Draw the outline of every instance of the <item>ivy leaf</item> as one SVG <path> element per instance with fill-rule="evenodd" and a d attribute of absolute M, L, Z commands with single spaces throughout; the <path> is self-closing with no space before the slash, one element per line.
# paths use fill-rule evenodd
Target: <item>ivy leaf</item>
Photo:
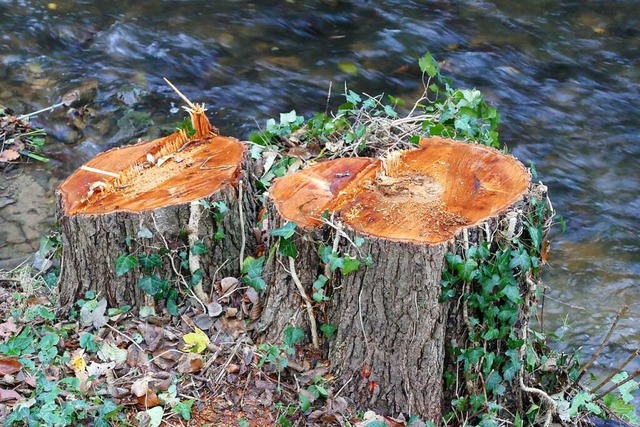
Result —
<path fill-rule="evenodd" d="M 289 239 L 294 235 L 297 225 L 293 222 L 287 222 L 285 225 L 279 228 L 270 231 L 270 235 L 277 237 L 281 237 L 285 239 Z"/>
<path fill-rule="evenodd" d="M 107 300 L 103 298 L 99 301 L 93 300 L 89 301 L 83 305 L 80 311 L 80 321 L 83 326 L 92 326 L 97 329 L 99 329 L 107 323 L 107 319 L 105 316 L 107 305 Z"/>
<path fill-rule="evenodd" d="M 155 267 L 160 267 L 162 264 L 162 260 L 159 255 L 154 253 L 149 256 L 142 254 L 138 256 L 138 260 L 141 266 L 145 269 L 151 269 Z"/>
<path fill-rule="evenodd" d="M 263 268 L 264 260 L 264 256 L 258 257 L 260 258 L 247 257 L 244 259 L 242 268 L 243 278 L 243 282 L 253 288 L 259 292 L 266 288 L 266 283 L 261 276 Z"/>
<path fill-rule="evenodd" d="M 326 324 L 321 325 L 320 329 L 323 334 L 329 339 L 330 339 L 334 336 L 336 331 L 337 331 L 337 327 L 333 324 L 328 323 Z"/>
<path fill-rule="evenodd" d="M 521 300 L 519 289 L 520 288 L 516 285 L 506 285 L 502 292 L 512 303 L 518 304 L 522 301 Z"/>
<path fill-rule="evenodd" d="M 304 338 L 305 334 L 304 335 L 304 330 L 298 327 L 290 326 L 285 329 L 284 334 L 284 343 L 288 346 L 292 347 L 296 343 Z"/>
<path fill-rule="evenodd" d="M 445 258 L 450 269 L 454 270 L 458 270 L 460 265 L 463 263 L 462 257 L 460 255 L 449 253 L 447 253 L 445 257 Z"/>
<path fill-rule="evenodd" d="M 207 253 L 208 249 L 207 248 L 201 241 L 196 241 L 191 249 L 191 254 L 195 255 L 199 255 Z"/>
<path fill-rule="evenodd" d="M 322 274 L 320 274 L 317 279 L 313 284 L 313 289 L 317 290 L 323 288 L 328 280 L 328 278 Z"/>
<path fill-rule="evenodd" d="M 197 270 L 193 272 L 192 276 L 191 276 L 189 284 L 193 287 L 194 286 L 201 282 L 203 277 L 203 272 L 201 268 L 198 268 Z"/>
<path fill-rule="evenodd" d="M 543 233 L 541 228 L 532 226 L 528 224 L 527 226 L 531 239 L 533 245 L 537 252 L 538 251 L 540 250 L 541 244 L 543 237 Z"/>
<path fill-rule="evenodd" d="M 168 282 L 160 278 L 155 274 L 151 276 L 146 275 L 142 277 L 138 283 L 139 288 L 149 295 L 154 296 L 159 294 L 165 290 L 168 286 Z"/>
<path fill-rule="evenodd" d="M 485 380 L 485 386 L 487 391 L 491 392 L 495 395 L 502 395 L 506 390 L 505 386 L 502 383 L 502 378 L 498 372 L 493 371 Z"/>
<path fill-rule="evenodd" d="M 80 335 L 79 342 L 81 348 L 85 349 L 88 353 L 93 353 L 97 352 L 98 349 L 97 344 L 93 335 L 89 333 L 82 333 L 84 334 Z"/>
<path fill-rule="evenodd" d="M 523 273 L 527 271 L 531 268 L 531 262 L 529 254 L 525 250 L 521 249 L 515 249 L 511 251 L 511 260 L 509 264 L 509 268 L 513 269 L 519 267 Z"/>
<path fill-rule="evenodd" d="M 468 259 L 460 264 L 458 264 L 457 268 L 459 275 L 463 281 L 468 282 L 472 281 L 478 273 L 477 269 L 478 265 L 476 261 L 472 259 Z"/>
<path fill-rule="evenodd" d="M 190 420 L 191 418 L 192 407 L 195 399 L 187 399 L 189 400 L 179 402 L 171 408 L 176 412 L 185 420 Z"/>
<path fill-rule="evenodd" d="M 310 400 L 304 393 L 300 393 L 299 396 L 299 406 L 302 412 L 305 412 L 309 410 L 311 406 L 311 404 Z"/>
<path fill-rule="evenodd" d="M 439 72 L 439 65 L 433 57 L 429 51 L 424 56 L 419 59 L 419 66 L 421 71 L 427 74 L 430 78 L 436 76 Z"/>
<path fill-rule="evenodd" d="M 139 425 L 143 425 L 143 416 L 145 413 L 148 417 L 148 422 L 144 424 L 150 427 L 158 427 L 162 424 L 162 420 L 164 415 L 164 408 L 161 406 L 157 406 L 142 412 L 136 413 L 136 419 L 139 423 Z"/>
<path fill-rule="evenodd" d="M 359 269 L 360 263 L 358 260 L 347 256 L 347 257 L 344 258 L 343 263 L 342 271 L 345 275 L 351 272 L 356 271 Z"/>
<path fill-rule="evenodd" d="M 279 244 L 279 253 L 285 257 L 289 257 L 296 258 L 298 254 L 297 248 L 295 244 L 293 244 L 290 239 L 285 238 L 281 238 Z"/>
<path fill-rule="evenodd" d="M 280 113 L 280 123 L 282 124 L 286 124 L 293 123 L 297 120 L 297 115 L 295 110 L 293 110 L 288 113 Z"/>
<path fill-rule="evenodd" d="M 141 225 L 140 229 L 137 234 L 137 237 L 140 238 L 149 238 L 149 239 L 153 237 L 153 235 L 151 231 L 145 225 Z"/>
<path fill-rule="evenodd" d="M 129 255 L 121 254 L 116 260 L 116 274 L 119 278 L 135 267 L 138 265 L 138 258 L 134 255 Z"/>

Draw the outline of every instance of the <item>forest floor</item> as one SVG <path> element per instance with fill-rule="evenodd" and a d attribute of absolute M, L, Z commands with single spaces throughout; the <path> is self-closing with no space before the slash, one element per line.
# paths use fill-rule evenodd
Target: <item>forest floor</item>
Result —
<path fill-rule="evenodd" d="M 331 425 L 354 426 L 405 426 L 408 422 L 356 410 L 351 402 L 334 389 L 327 361 L 323 360 L 320 351 L 295 343 L 277 346 L 253 343 L 246 319 L 251 290 L 227 279 L 225 289 L 218 287 L 221 306 L 215 313 L 207 312 L 195 302 L 188 302 L 178 316 L 159 316 L 148 306 L 135 315 L 126 307 L 107 307 L 106 300 L 90 292 L 72 307 L 58 309 L 55 282 L 52 276 L 42 273 L 33 274 L 31 267 L 24 266 L 10 271 L 0 271 L 0 420 L 7 425 L 82 425 L 105 426 L 117 425 L 172 426 L 258 426 Z M 421 422 L 412 420 L 411 426 L 423 426 Z"/>

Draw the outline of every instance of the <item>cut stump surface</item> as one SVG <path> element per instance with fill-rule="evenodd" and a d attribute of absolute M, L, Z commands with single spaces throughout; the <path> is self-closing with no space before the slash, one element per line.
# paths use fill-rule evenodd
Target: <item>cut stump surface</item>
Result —
<path fill-rule="evenodd" d="M 104 152 L 82 166 L 60 185 L 57 192 L 58 213 L 63 233 L 63 269 L 60 287 L 62 304 L 72 303 L 89 289 L 103 293 L 112 306 L 145 304 L 145 296 L 166 296 L 171 288 L 186 285 L 184 277 L 191 277 L 201 267 L 202 281 L 207 282 L 213 278 L 239 274 L 239 256 L 244 245 L 249 252 L 255 243 L 249 229 L 245 234 L 239 225 L 238 217 L 242 210 L 247 218 L 253 218 L 256 210 L 252 187 L 247 185 L 246 172 L 249 160 L 248 150 L 243 143 L 234 138 L 218 136 L 204 114 L 203 107 L 190 112 L 193 129 L 179 131 L 166 137 Z M 116 274 L 118 256 L 129 256 L 135 268 Z M 139 281 L 146 276 L 146 294 L 140 288 Z M 202 243 L 205 249 L 199 248 L 195 258 L 193 246 L 197 242 Z M 189 263 L 188 270 L 181 266 L 181 260 Z"/>
<path fill-rule="evenodd" d="M 270 228 L 278 227 L 289 220 L 302 228 L 292 240 L 298 247 L 297 270 L 307 278 L 304 284 L 308 295 L 313 294 L 312 282 L 321 274 L 327 274 L 327 267 L 318 261 L 318 243 L 338 249 L 339 255 L 359 259 L 371 255 L 374 263 L 344 275 L 336 268 L 326 286 L 334 289 L 328 308 L 316 304 L 316 314 L 320 322 L 337 326 L 336 336 L 329 341 L 329 358 L 340 389 L 364 408 L 395 414 L 401 412 L 415 414 L 427 419 L 439 420 L 442 412 L 445 339 L 449 339 L 449 306 L 440 302 L 442 270 L 446 267 L 445 255 L 460 248 L 482 243 L 500 227 L 506 215 L 517 211 L 525 201 L 531 184 L 528 170 L 513 157 L 484 146 L 445 139 L 432 138 L 422 140 L 418 149 L 395 153 L 385 159 L 347 158 L 319 163 L 301 171 L 278 179 L 270 189 L 270 201 L 276 209 L 270 209 L 269 220 Z M 299 294 L 283 267 L 288 263 L 281 259 L 273 262 L 265 307 L 277 306 L 287 299 L 299 315 L 286 315 L 285 321 L 308 327 Z M 270 340 L 287 325 L 267 319 L 261 326 Z M 340 223 L 323 227 L 323 212 L 334 214 Z M 365 238 L 360 248 L 352 244 L 357 235 Z M 292 304 L 290 295 L 298 295 L 298 304 Z"/>

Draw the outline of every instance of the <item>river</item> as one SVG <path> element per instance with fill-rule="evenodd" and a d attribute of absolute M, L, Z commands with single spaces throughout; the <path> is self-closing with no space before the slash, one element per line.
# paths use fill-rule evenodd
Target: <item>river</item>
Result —
<path fill-rule="evenodd" d="M 457 86 L 478 87 L 502 114 L 501 140 L 526 164 L 535 163 L 540 179 L 547 183 L 556 211 L 566 219 L 567 232 L 554 231 L 550 264 L 544 278 L 550 289 L 545 304 L 545 330 L 565 335 L 561 348 L 583 347 L 583 354 L 591 354 L 602 340 L 617 310 L 626 303 L 630 306 L 596 369 L 612 369 L 639 345 L 640 331 L 636 326 L 640 310 L 640 220 L 640 18 L 635 0 L 578 2 L 550 0 L 536 2 L 490 1 L 319 0 L 99 2 L 95 1 L 39 2 L 27 0 L 0 0 L 0 103 L 24 114 L 57 103 L 64 93 L 79 87 L 98 86 L 83 117 L 68 118 L 63 108 L 37 117 L 33 122 L 50 132 L 44 154 L 52 160 L 47 164 L 34 163 L 4 173 L 0 181 L 0 265 L 9 267 L 38 248 L 38 240 L 53 222 L 53 191 L 60 180 L 85 161 L 104 149 L 171 131 L 182 115 L 177 97 L 161 79 L 166 76 L 194 101 L 207 103 L 212 121 L 226 134 L 244 138 L 271 117 L 295 108 L 301 115 L 324 109 L 330 81 L 334 87 L 333 106 L 346 82 L 355 91 L 377 94 L 383 92 L 409 100 L 417 98 L 421 90 L 417 58 L 430 50 Z M 640 369 L 638 361 L 628 369 Z"/>

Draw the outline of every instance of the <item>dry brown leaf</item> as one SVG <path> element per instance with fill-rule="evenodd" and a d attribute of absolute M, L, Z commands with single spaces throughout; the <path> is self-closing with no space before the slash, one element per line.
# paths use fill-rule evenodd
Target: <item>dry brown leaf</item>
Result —
<path fill-rule="evenodd" d="M 227 365 L 225 369 L 226 369 L 227 373 L 231 374 L 235 374 L 239 372 L 240 370 L 240 366 L 236 364 L 230 363 L 232 364 Z"/>
<path fill-rule="evenodd" d="M 247 302 L 253 303 L 254 304 L 259 300 L 259 296 L 256 290 L 252 288 L 248 288 L 245 292 L 244 297 L 243 299 Z"/>
<path fill-rule="evenodd" d="M 220 296 L 227 296 L 235 291 L 239 283 L 238 279 L 234 277 L 226 277 L 221 280 L 217 290 Z"/>
<path fill-rule="evenodd" d="M 20 156 L 20 154 L 16 151 L 12 149 L 7 149 L 1 152 L 0 153 L 0 162 L 4 162 L 5 163 L 17 160 Z"/>
<path fill-rule="evenodd" d="M 154 390 L 148 389 L 144 395 L 136 397 L 140 407 L 145 408 L 149 408 L 157 406 L 160 404 L 160 400 Z"/>
<path fill-rule="evenodd" d="M 5 375 L 9 375 L 17 372 L 21 370 L 22 365 L 17 359 L 12 357 L 6 358 L 0 358 L 0 375 L 4 376 Z"/>
<path fill-rule="evenodd" d="M 254 303 L 250 311 L 249 312 L 249 318 L 253 321 L 255 321 L 259 319 L 262 313 L 263 309 L 263 305 L 258 301 L 258 302 Z"/>
<path fill-rule="evenodd" d="M 206 303 L 207 310 L 210 317 L 216 317 L 220 316 L 221 313 L 222 315 L 223 309 L 222 307 L 217 301 L 213 301 L 207 304 Z"/>
<path fill-rule="evenodd" d="M 18 332 L 18 330 L 17 326 L 12 320 L 8 320 L 8 321 L 1 323 L 0 324 L 0 339 L 8 338 L 9 337 Z"/>
<path fill-rule="evenodd" d="M 191 373 L 196 372 L 202 369 L 203 365 L 203 359 L 201 355 L 193 353 L 184 353 L 180 358 L 177 368 L 178 372 L 183 373 Z"/>
<path fill-rule="evenodd" d="M 148 386 L 150 379 L 149 377 L 144 377 L 138 379 L 134 381 L 131 387 L 131 392 L 134 396 L 138 397 L 144 397 L 149 389 L 149 386 Z"/>
<path fill-rule="evenodd" d="M 21 395 L 17 392 L 15 390 L 7 389 L 0 388 L 0 402 L 4 402 L 12 400 L 18 400 L 22 399 L 22 395 Z"/>

